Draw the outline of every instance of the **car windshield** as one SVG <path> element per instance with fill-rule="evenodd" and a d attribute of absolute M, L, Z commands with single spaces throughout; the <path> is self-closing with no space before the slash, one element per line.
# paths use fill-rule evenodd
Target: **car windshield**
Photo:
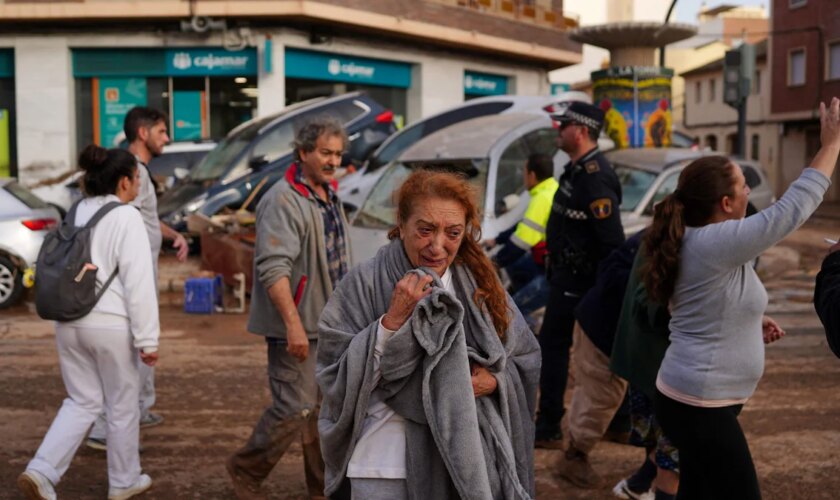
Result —
<path fill-rule="evenodd" d="M 404 163 L 394 163 L 387 167 L 354 219 L 354 226 L 379 229 L 389 229 L 396 225 L 396 209 L 394 194 L 410 174 L 413 169 L 420 168 L 458 172 L 466 175 L 471 183 L 476 189 L 479 206 L 483 207 L 485 198 L 488 163 L 486 159 L 472 160 L 471 159 L 428 162 Z"/>
<path fill-rule="evenodd" d="M 249 144 L 260 128 L 255 125 L 247 128 L 236 134 L 221 141 L 218 146 L 208 153 L 196 167 L 190 172 L 190 178 L 195 181 L 201 181 L 214 180 L 220 177 L 229 165 Z"/>
<path fill-rule="evenodd" d="M 622 188 L 622 201 L 620 209 L 623 211 L 631 212 L 635 210 L 655 181 L 657 176 L 655 173 L 623 165 L 616 164 L 614 167 Z"/>

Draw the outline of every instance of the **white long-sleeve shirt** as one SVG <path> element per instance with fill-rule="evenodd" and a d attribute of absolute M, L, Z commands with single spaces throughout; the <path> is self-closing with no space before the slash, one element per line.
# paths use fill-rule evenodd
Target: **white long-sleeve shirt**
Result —
<path fill-rule="evenodd" d="M 132 334 L 134 346 L 148 353 L 157 350 L 159 334 L 159 314 L 155 280 L 149 241 L 140 212 L 129 204 L 112 210 L 97 223 L 91 234 L 91 259 L 98 268 L 96 272 L 96 290 L 100 289 L 118 266 L 118 274 L 89 314 L 68 324 L 83 326 L 129 328 Z M 80 202 L 76 212 L 75 226 L 83 226 L 105 204 L 112 201 L 121 201 L 114 195 L 87 198 Z"/>
<path fill-rule="evenodd" d="M 360 437 L 356 444 L 348 466 L 347 477 L 365 478 L 406 479 L 405 442 L 405 423 L 404 418 L 391 409 L 381 398 L 378 392 L 373 392 L 370 398 L 366 415 Z M 384 351 L 386 342 L 394 335 L 395 331 L 387 329 L 383 326 L 380 317 L 373 357 L 374 369 L 374 376 L 378 383 L 380 376 L 380 359 Z M 447 269 L 441 279 L 445 289 L 453 293 L 451 272 Z"/>

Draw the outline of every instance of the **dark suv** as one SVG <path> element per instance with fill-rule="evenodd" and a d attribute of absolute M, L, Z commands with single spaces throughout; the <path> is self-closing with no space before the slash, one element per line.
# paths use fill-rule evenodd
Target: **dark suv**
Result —
<path fill-rule="evenodd" d="M 329 115 L 343 123 L 350 141 L 343 163 L 361 163 L 396 130 L 391 112 L 363 93 L 353 92 L 330 98 L 317 98 L 289 106 L 278 114 L 249 121 L 232 130 L 189 174 L 159 199 L 158 207 L 159 217 L 178 231 L 186 232 L 186 217 L 198 213 L 209 217 L 226 208 L 239 209 L 247 199 L 249 208 L 253 208 L 268 188 L 281 178 L 293 161 L 292 143 L 297 129 L 308 120 L 321 115 Z M 251 193 L 255 188 L 259 190 L 252 198 Z"/>

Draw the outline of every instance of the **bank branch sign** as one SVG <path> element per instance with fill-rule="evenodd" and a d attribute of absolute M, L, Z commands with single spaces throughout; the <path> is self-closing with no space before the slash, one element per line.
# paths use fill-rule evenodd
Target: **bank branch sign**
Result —
<path fill-rule="evenodd" d="M 508 80 L 507 76 L 467 71 L 464 72 L 464 93 L 468 95 L 502 95 L 508 93 Z"/>
<path fill-rule="evenodd" d="M 285 71 L 286 77 L 366 84 L 404 88 L 409 88 L 411 81 L 411 65 L 406 63 L 370 58 L 357 57 L 307 50 L 287 48 L 285 52 Z"/>
<path fill-rule="evenodd" d="M 174 76 L 184 75 L 191 76 L 214 76 L 253 75 L 257 73 L 257 55 L 255 50 L 229 51 L 222 49 L 193 49 L 187 50 L 167 49 L 167 74 Z"/>

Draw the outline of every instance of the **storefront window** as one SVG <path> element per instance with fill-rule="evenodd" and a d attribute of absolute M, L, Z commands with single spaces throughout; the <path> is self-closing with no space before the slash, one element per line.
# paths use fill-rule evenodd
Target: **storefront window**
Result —
<path fill-rule="evenodd" d="M 0 177 L 17 176 L 15 120 L 15 92 L 14 69 L 14 53 L 12 49 L 0 49 Z"/>

